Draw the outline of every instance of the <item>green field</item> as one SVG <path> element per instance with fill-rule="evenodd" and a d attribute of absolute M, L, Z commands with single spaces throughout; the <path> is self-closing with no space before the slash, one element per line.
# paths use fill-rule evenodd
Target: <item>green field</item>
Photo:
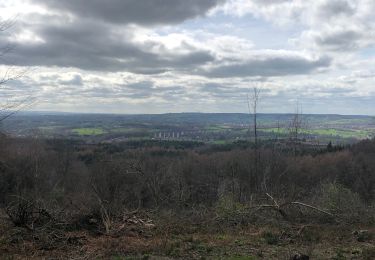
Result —
<path fill-rule="evenodd" d="M 106 133 L 106 131 L 100 128 L 76 128 L 71 130 L 74 134 L 77 134 L 83 136 L 92 136 L 101 135 Z"/>
<path fill-rule="evenodd" d="M 344 138 L 349 138 L 364 139 L 369 137 L 372 133 L 370 130 L 354 130 L 349 129 L 347 130 L 328 128 L 326 129 L 301 129 L 300 132 L 302 134 L 315 135 L 324 136 L 328 136 Z M 288 134 L 289 130 L 285 128 L 269 128 L 265 129 L 260 129 L 260 131 L 265 132 L 279 134 Z"/>

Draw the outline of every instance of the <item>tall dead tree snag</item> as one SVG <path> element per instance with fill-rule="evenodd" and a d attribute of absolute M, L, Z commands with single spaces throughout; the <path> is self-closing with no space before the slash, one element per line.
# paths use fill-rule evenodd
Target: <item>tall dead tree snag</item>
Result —
<path fill-rule="evenodd" d="M 302 109 L 298 102 L 297 104 L 294 113 L 292 116 L 289 126 L 289 135 L 290 143 L 291 143 L 294 156 L 298 155 L 297 154 L 297 148 L 300 141 L 300 135 L 304 127 L 304 121 L 302 113 Z"/>
<path fill-rule="evenodd" d="M 253 125 L 254 147 L 254 174 L 253 178 L 252 178 L 255 183 L 255 188 L 258 189 L 259 187 L 259 175 L 260 153 L 259 149 L 258 130 L 258 124 L 257 120 L 258 106 L 260 101 L 260 97 L 261 89 L 257 87 L 253 87 L 252 91 L 251 92 L 247 97 L 248 107 L 250 116 L 252 114 Z"/>

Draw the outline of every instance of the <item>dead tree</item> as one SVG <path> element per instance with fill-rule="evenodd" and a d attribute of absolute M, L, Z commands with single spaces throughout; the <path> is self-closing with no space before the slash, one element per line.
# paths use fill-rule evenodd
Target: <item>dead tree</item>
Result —
<path fill-rule="evenodd" d="M 30 96 L 22 97 L 16 96 L 9 98 L 4 99 L 0 94 L 0 123 L 13 115 L 18 112 L 25 109 L 30 106 L 34 103 L 34 99 Z M 9 66 L 3 74 L 0 80 L 0 90 L 4 90 L 4 87 L 8 82 L 16 80 L 20 78 L 25 75 L 28 69 L 21 69 L 23 70 L 16 69 L 12 66 Z M 0 33 L 4 33 L 4 32 L 9 30 L 15 23 L 15 19 L 7 19 L 9 20 L 0 21 Z M 11 45 L 7 44 L 4 46 L 0 47 L 0 60 L 4 59 L 7 54 L 15 48 Z"/>
<path fill-rule="evenodd" d="M 254 179 L 256 187 L 257 188 L 258 188 L 259 180 L 258 182 L 259 174 L 260 153 L 259 151 L 258 130 L 258 124 L 257 120 L 258 106 L 259 105 L 261 89 L 257 87 L 253 87 L 252 92 L 247 97 L 248 104 L 249 114 L 252 114 L 253 124 L 254 147 Z"/>
<path fill-rule="evenodd" d="M 297 147 L 299 142 L 299 138 L 302 130 L 304 126 L 304 121 L 302 113 L 302 110 L 299 104 L 300 103 L 297 103 L 295 111 L 293 115 L 292 116 L 289 126 L 289 139 L 292 146 L 292 148 L 294 156 L 298 155 L 297 154 Z"/>

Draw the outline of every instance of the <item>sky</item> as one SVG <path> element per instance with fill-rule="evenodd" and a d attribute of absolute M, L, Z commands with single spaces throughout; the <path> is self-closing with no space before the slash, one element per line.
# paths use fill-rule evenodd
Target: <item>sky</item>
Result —
<path fill-rule="evenodd" d="M 10 75 L 23 75 L 0 87 L 0 102 L 7 102 L 32 97 L 36 101 L 30 109 L 40 111 L 63 111 L 70 112 L 135 114 L 146 113 L 203 112 L 248 112 L 247 96 L 255 86 L 261 90 L 259 111 L 265 113 L 286 113 L 294 111 L 298 102 L 304 113 L 375 115 L 375 0 L 153 0 L 0 0 L 0 18 L 11 25 L 0 32 L 0 73 Z"/>

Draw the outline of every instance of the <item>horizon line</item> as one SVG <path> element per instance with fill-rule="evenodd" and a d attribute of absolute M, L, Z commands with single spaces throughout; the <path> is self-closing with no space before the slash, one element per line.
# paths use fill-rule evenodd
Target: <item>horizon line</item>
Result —
<path fill-rule="evenodd" d="M 105 112 L 82 112 L 60 111 L 53 111 L 33 110 L 29 110 L 25 111 L 20 111 L 14 115 L 16 116 L 23 113 L 37 113 L 41 114 L 45 113 L 46 114 L 61 114 L 84 115 L 122 115 L 126 116 L 147 115 L 157 115 L 180 114 L 232 114 L 251 115 L 254 113 L 238 112 L 175 112 L 153 113 L 127 113 Z M 375 117 L 375 115 L 365 114 L 348 114 L 330 113 L 324 114 L 326 113 L 301 113 L 301 115 L 320 115 L 343 116 L 358 116 L 371 117 Z M 259 112 L 258 115 L 292 115 L 296 113 L 290 112 L 281 113 L 275 112 Z"/>

